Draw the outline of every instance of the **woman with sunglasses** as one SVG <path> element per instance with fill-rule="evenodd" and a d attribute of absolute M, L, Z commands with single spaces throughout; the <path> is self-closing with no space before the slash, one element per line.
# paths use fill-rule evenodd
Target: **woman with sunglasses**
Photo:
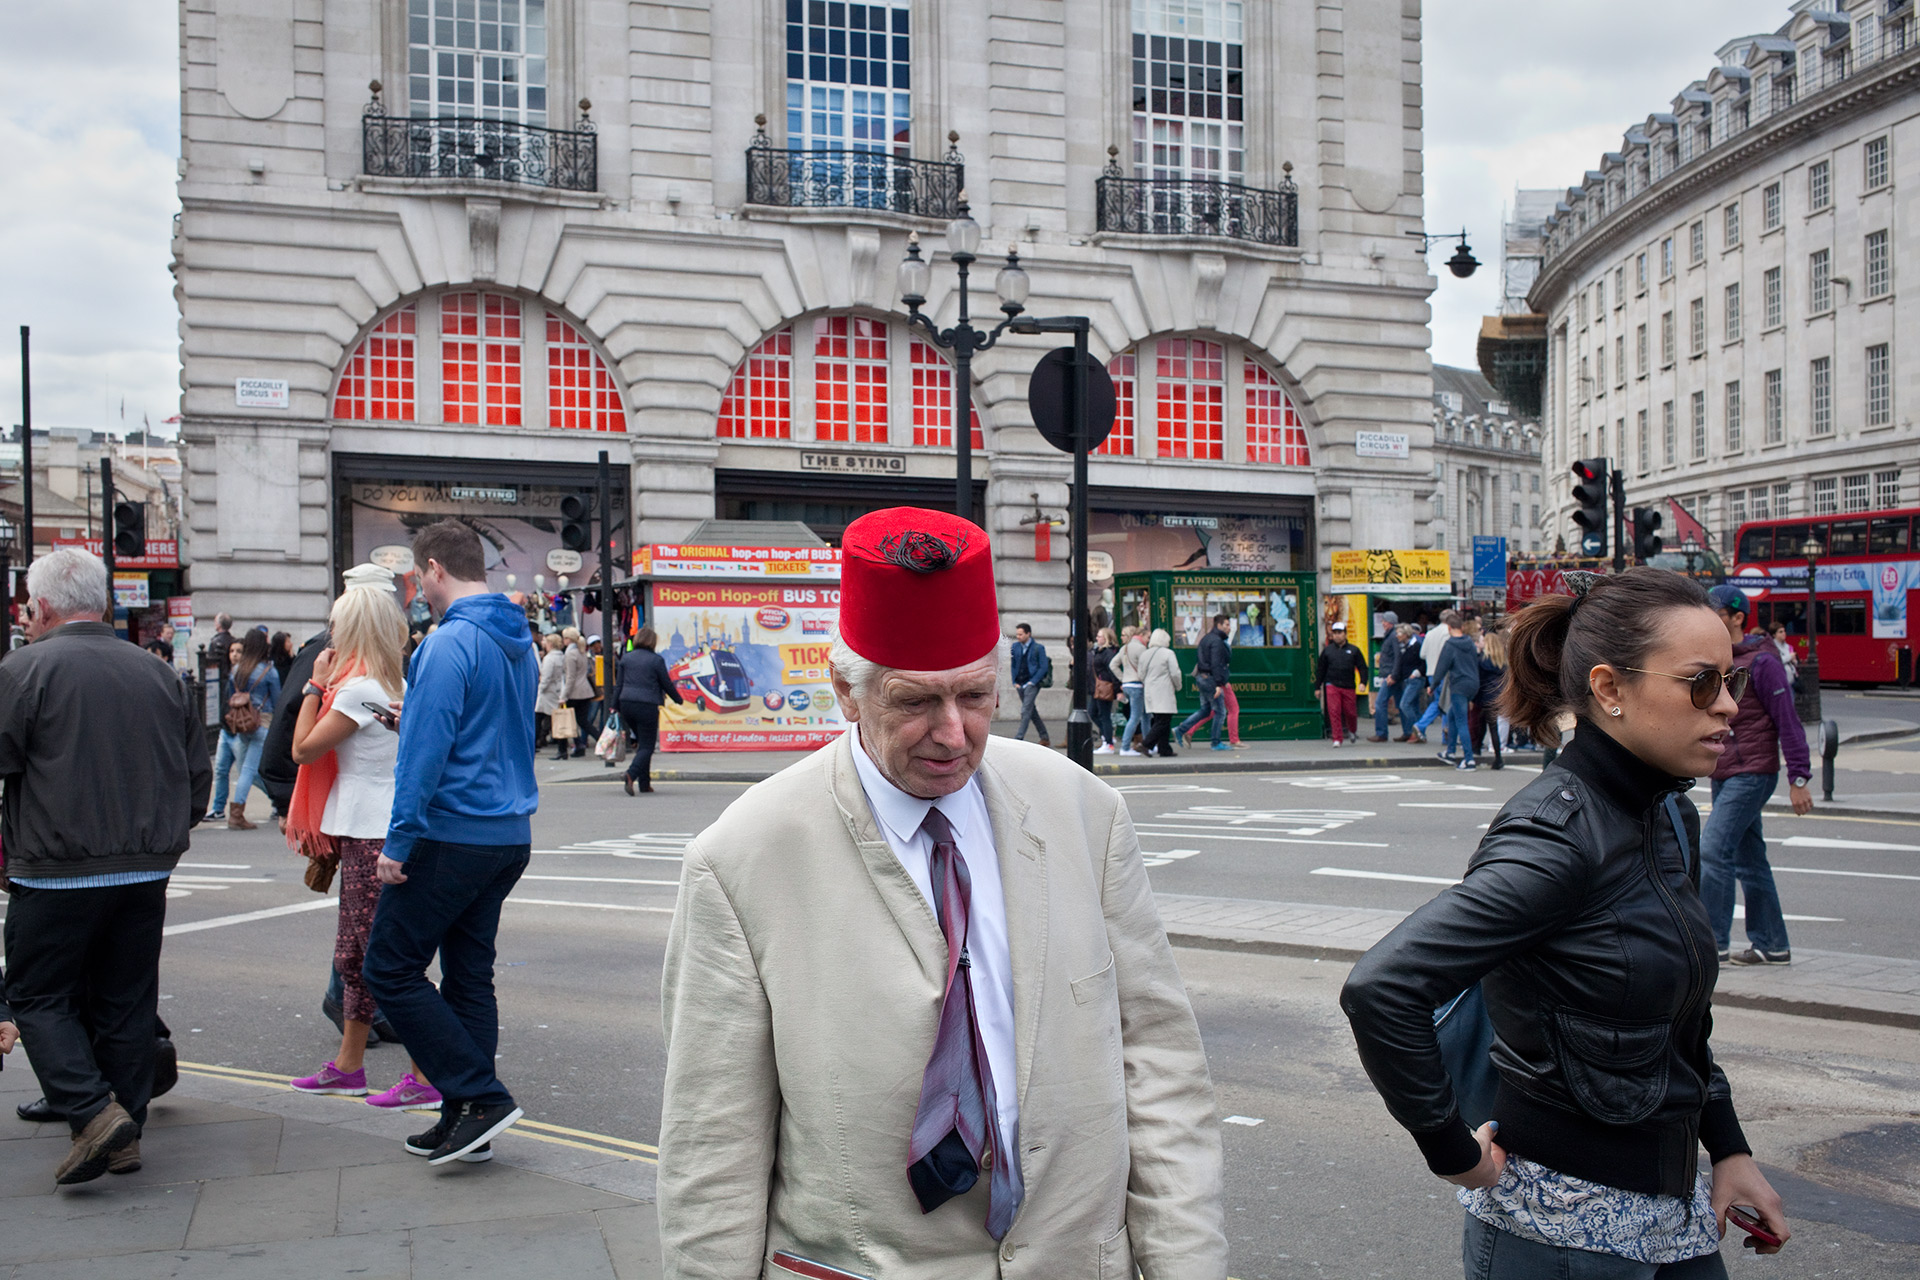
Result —
<path fill-rule="evenodd" d="M 1553 763 L 1503 807 L 1467 866 L 1465 878 L 1411 915 L 1355 965 L 1342 996 L 1367 1072 L 1436 1175 L 1456 1184 L 1466 1215 L 1462 1254 L 1468 1280 L 1532 1280 L 1536 1277 L 1696 1280 L 1727 1275 L 1718 1251 L 1730 1206 L 1751 1206 L 1772 1237 L 1789 1236 L 1780 1200 L 1752 1160 L 1725 1078 L 1709 1050 L 1710 1003 L 1717 972 L 1713 932 L 1698 893 L 1700 817 L 1686 793 L 1719 762 L 1748 672 L 1733 667 L 1728 631 L 1697 584 L 1672 572 L 1640 567 L 1612 577 L 1569 573 L 1579 596 L 1537 599 L 1512 622 L 1502 712 L 1550 744 L 1563 711 L 1576 715 L 1575 734 Z M 1440 1053 L 1434 1009 L 1478 983 L 1491 1024 L 1495 1088 L 1487 1124 L 1467 1125 Z M 1713 1161 L 1710 1176 L 1697 1169 L 1702 1144 Z"/>

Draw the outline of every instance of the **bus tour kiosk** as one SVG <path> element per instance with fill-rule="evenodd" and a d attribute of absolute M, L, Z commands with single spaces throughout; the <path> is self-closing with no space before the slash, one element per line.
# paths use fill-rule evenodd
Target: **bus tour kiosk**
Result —
<path fill-rule="evenodd" d="M 658 635 L 658 650 L 684 703 L 663 705 L 660 718 L 660 750 L 811 750 L 833 740 L 845 727 L 828 675 L 829 648 L 839 605 L 840 550 L 826 547 L 788 548 L 654 545 L 638 547 L 633 554 L 634 585 L 643 595 L 644 609 L 632 625 L 650 624 Z"/>
<path fill-rule="evenodd" d="M 1192 677 L 1199 640 L 1219 613 L 1228 614 L 1232 687 L 1239 703 L 1239 729 L 1243 740 L 1310 739 L 1321 736 L 1321 715 L 1312 687 L 1313 663 L 1319 647 L 1317 578 L 1313 573 L 1216 571 L 1200 570 L 1119 574 L 1115 579 L 1116 625 L 1141 627 L 1143 638 L 1157 627 L 1169 631 L 1183 677 L 1179 720 L 1199 705 Z"/>

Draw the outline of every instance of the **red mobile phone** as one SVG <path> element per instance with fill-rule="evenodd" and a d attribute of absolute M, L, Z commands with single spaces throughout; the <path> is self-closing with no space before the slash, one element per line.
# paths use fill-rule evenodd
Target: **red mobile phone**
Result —
<path fill-rule="evenodd" d="M 1737 1206 L 1729 1206 L 1727 1213 L 1728 1221 L 1737 1226 L 1762 1244 L 1776 1247 L 1782 1245 L 1782 1240 L 1764 1227 L 1755 1216 L 1750 1215 Z"/>

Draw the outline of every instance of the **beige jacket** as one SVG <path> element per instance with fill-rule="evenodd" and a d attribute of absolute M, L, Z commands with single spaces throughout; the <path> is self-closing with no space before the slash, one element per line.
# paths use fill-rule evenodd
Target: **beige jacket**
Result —
<path fill-rule="evenodd" d="M 987 1183 L 923 1216 L 906 1178 L 908 1141 L 941 1005 L 947 951 L 932 910 L 877 829 L 844 738 L 750 790 L 689 846 L 664 966 L 663 1013 L 668 1045 L 657 1193 L 666 1276 L 678 1280 L 781 1278 L 767 1260 L 779 1249 L 879 1280 L 1133 1280 L 1136 1263 L 1150 1280 L 1223 1280 L 1222 1150 L 1214 1097 L 1195 1020 L 1160 922 L 1127 811 L 1113 789 L 1044 747 L 992 737 L 980 772 L 1004 884 L 1012 966 L 1024 1203 L 1000 1248 L 984 1230 Z"/>

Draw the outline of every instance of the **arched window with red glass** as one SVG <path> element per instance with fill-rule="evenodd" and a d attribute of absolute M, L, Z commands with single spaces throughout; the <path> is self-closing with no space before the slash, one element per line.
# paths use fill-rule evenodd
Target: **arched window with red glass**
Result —
<path fill-rule="evenodd" d="M 1092 452 L 1098 455 L 1133 456 L 1136 422 L 1136 357 L 1133 351 L 1116 354 L 1108 363 L 1107 368 L 1113 383 L 1115 395 L 1115 415 L 1112 428 L 1107 438 Z"/>
<path fill-rule="evenodd" d="M 627 431 L 623 398 L 606 361 L 576 324 L 541 304 L 505 294 L 469 290 L 433 295 L 406 303 L 380 319 L 347 355 L 334 397 L 333 417 L 344 422 L 405 422 L 430 425 L 554 428 L 611 432 Z"/>
<path fill-rule="evenodd" d="M 717 435 L 723 439 L 790 439 L 792 434 L 792 326 L 788 325 L 767 336 L 736 369 L 724 394 L 719 414 Z"/>
<path fill-rule="evenodd" d="M 1306 429 L 1289 395 L 1276 376 L 1249 357 L 1244 362 L 1244 382 L 1247 461 L 1251 463 L 1277 463 L 1288 466 L 1307 467 L 1311 465 Z"/>
<path fill-rule="evenodd" d="M 1156 418 L 1159 458 L 1222 459 L 1225 415 L 1225 351 L 1221 344 L 1197 338 L 1168 338 L 1156 343 Z"/>
<path fill-rule="evenodd" d="M 816 438 L 823 441 L 858 443 L 884 443 L 888 442 L 889 398 L 888 326 L 885 321 L 861 316 L 825 316 L 814 321 L 814 385 Z"/>
<path fill-rule="evenodd" d="M 932 345 L 915 336 L 910 341 L 909 362 L 911 385 L 914 445 L 953 448 L 953 368 Z M 976 450 L 985 449 L 977 405 L 971 405 L 971 447 Z"/>

